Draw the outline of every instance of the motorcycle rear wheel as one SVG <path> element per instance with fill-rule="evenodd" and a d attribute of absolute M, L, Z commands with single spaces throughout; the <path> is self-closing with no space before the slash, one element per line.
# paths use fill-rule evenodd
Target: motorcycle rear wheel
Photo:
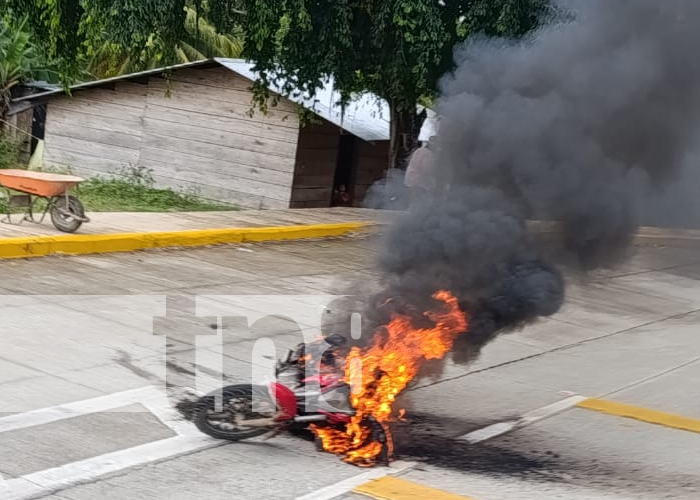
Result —
<path fill-rule="evenodd" d="M 239 441 L 262 435 L 271 431 L 271 426 L 246 426 L 244 421 L 273 418 L 277 410 L 275 402 L 270 398 L 267 387 L 244 384 L 227 386 L 204 396 L 197 402 L 193 420 L 197 428 L 202 432 L 214 438 L 232 441 Z M 217 408 L 217 396 L 221 394 L 221 406 Z M 253 403 L 255 398 L 256 407 L 254 412 Z"/>

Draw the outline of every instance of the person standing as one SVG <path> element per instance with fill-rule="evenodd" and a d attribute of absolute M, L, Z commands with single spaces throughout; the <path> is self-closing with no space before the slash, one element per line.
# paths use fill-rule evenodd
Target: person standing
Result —
<path fill-rule="evenodd" d="M 411 196 L 411 206 L 414 206 L 428 199 L 437 190 L 437 186 L 435 166 L 435 156 L 436 136 L 432 136 L 424 146 L 418 149 L 411 155 L 404 179 L 404 185 L 410 190 Z"/>

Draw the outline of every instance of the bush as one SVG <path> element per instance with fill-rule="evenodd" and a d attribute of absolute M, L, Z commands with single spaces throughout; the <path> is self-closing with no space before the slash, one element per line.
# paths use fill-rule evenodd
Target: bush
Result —
<path fill-rule="evenodd" d="M 155 181 L 150 170 L 143 167 L 128 167 L 121 169 L 110 178 L 99 176 L 90 178 L 79 187 L 80 195 L 87 209 L 94 211 L 134 211 L 149 212 L 184 211 L 237 210 L 237 207 L 221 203 L 206 201 L 189 194 L 176 192 L 170 189 L 161 189 L 155 188 Z"/>
<path fill-rule="evenodd" d="M 0 133 L 0 169 L 16 168 L 18 164 L 18 158 L 20 147 L 19 141 L 11 137 Z"/>

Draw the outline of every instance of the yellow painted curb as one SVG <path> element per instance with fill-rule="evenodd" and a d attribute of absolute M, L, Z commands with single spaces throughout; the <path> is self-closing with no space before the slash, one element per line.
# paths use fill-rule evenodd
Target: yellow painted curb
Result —
<path fill-rule="evenodd" d="M 71 255 L 122 252 L 127 252 L 152 248 L 187 247 L 234 243 L 293 240 L 332 237 L 345 235 L 351 232 L 366 230 L 375 224 L 368 222 L 349 222 L 345 223 L 267 227 L 211 229 L 164 232 L 104 234 L 94 235 L 66 235 L 11 238 L 0 239 L 0 259 L 36 257 L 61 254 Z"/>
<path fill-rule="evenodd" d="M 700 420 L 658 411 L 641 407 L 634 406 L 616 402 L 598 399 L 587 399 L 577 404 L 577 407 L 617 416 L 633 419 L 645 422 L 691 432 L 700 433 Z"/>
<path fill-rule="evenodd" d="M 380 500 L 475 500 L 471 498 L 457 495 L 391 476 L 386 476 L 368 482 L 355 488 L 354 492 Z"/>

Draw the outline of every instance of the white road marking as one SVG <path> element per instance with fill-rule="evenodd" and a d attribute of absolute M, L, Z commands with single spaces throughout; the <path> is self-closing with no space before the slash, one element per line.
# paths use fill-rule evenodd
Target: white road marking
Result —
<path fill-rule="evenodd" d="M 160 440 L 66 464 L 12 479 L 0 480 L 0 497 L 4 500 L 27 500 L 96 479 L 101 476 L 136 466 L 204 449 L 222 445 L 225 441 L 213 439 L 199 432 L 191 422 L 183 420 L 171 405 L 164 391 L 155 386 L 141 388 L 89 399 L 0 418 L 0 433 L 13 431 L 51 423 L 62 420 L 113 409 L 138 403 L 142 405 L 164 424 L 175 432 L 177 436 Z"/>
<path fill-rule="evenodd" d="M 383 467 L 372 469 L 364 473 L 352 477 L 297 498 L 295 500 L 329 500 L 352 491 L 355 488 L 369 481 L 389 475 L 394 475 L 408 470 L 416 465 L 415 462 L 398 461 L 393 463 L 388 467 Z"/>
<path fill-rule="evenodd" d="M 100 412 L 133 404 L 146 402 L 165 398 L 165 393 L 153 385 L 141 388 L 125 391 L 62 405 L 54 406 L 0 418 L 0 432 L 12 431 L 50 423 L 69 418 Z"/>
<path fill-rule="evenodd" d="M 511 431 L 516 428 L 519 421 L 517 420 L 502 422 L 482 428 L 459 437 L 460 440 L 465 440 L 473 444 L 493 438 Z"/>
<path fill-rule="evenodd" d="M 0 491 L 5 490 L 2 496 L 3 500 L 27 500 L 97 479 L 99 477 L 133 467 L 196 451 L 223 445 L 225 442 L 202 435 L 197 436 L 180 436 L 169 438 L 75 462 L 49 469 L 29 474 L 16 479 L 6 480 L 4 485 L 0 485 Z"/>
<path fill-rule="evenodd" d="M 4 500 L 29 500 L 94 480 L 100 477 L 134 467 L 225 444 L 226 442 L 203 435 L 190 422 L 182 420 L 171 405 L 164 391 L 154 386 L 150 386 L 90 399 L 0 418 L 0 432 L 7 432 L 50 423 L 87 414 L 106 411 L 133 404 L 139 403 L 175 432 L 176 436 L 58 466 L 0 482 L 0 497 Z M 386 467 L 379 467 L 300 497 L 296 500 L 327 500 L 349 492 L 354 488 L 370 480 L 406 471 L 416 464 L 412 462 L 397 461 Z"/>
<path fill-rule="evenodd" d="M 177 410 L 174 409 L 167 398 L 161 397 L 142 402 L 140 403 L 159 419 L 164 425 L 168 427 L 180 436 L 201 436 L 202 434 L 191 422 L 184 419 Z"/>
<path fill-rule="evenodd" d="M 473 444 L 487 440 L 501 435 L 511 431 L 534 423 L 550 417 L 567 410 L 575 406 L 588 398 L 581 396 L 571 396 L 565 399 L 527 413 L 519 419 L 495 424 L 482 428 L 459 437 L 458 439 L 467 441 Z"/>

